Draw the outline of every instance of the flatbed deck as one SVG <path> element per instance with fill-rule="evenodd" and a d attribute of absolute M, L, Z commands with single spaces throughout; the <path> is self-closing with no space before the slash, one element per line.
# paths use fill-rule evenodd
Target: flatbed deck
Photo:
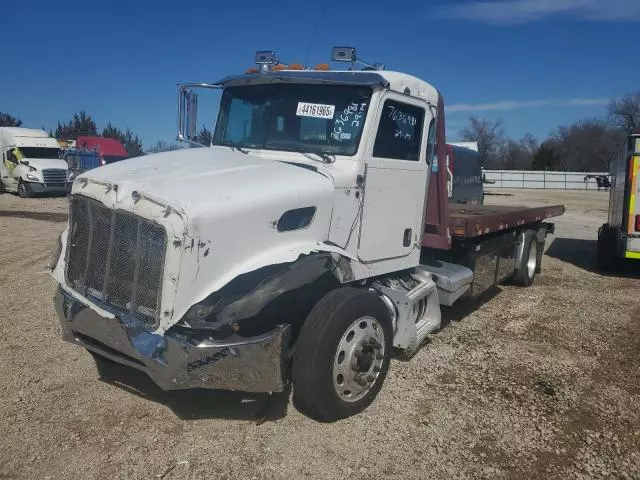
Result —
<path fill-rule="evenodd" d="M 501 231 L 511 228 L 542 221 L 546 219 L 562 215 L 565 210 L 564 206 L 558 205 L 531 208 L 519 206 L 499 206 L 477 205 L 450 204 L 450 230 L 452 237 L 461 238 L 471 238 Z"/>

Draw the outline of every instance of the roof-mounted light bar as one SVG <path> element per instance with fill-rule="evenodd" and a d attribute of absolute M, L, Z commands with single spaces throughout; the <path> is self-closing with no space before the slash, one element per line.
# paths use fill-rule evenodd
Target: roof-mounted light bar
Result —
<path fill-rule="evenodd" d="M 357 63 L 365 66 L 365 69 L 378 70 L 384 70 L 386 66 L 380 63 L 375 63 L 371 64 L 362 60 L 357 57 L 356 49 L 352 47 L 333 47 L 331 57 L 333 61 L 340 62 L 347 62 L 352 64 L 352 66 Z"/>

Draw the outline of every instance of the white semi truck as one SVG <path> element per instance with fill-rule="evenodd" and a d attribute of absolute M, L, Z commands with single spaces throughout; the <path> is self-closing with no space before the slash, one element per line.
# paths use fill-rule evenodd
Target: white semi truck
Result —
<path fill-rule="evenodd" d="M 5 191 L 18 193 L 23 198 L 37 194 L 54 193 L 62 194 L 67 192 L 68 169 L 66 161 L 60 159 L 60 147 L 58 142 L 43 130 L 15 127 L 0 127 L 0 154 L 1 158 L 0 175 L 0 193 Z"/>
<path fill-rule="evenodd" d="M 374 400 L 385 378 L 394 349 L 412 355 L 430 333 L 441 327 L 441 306 L 476 296 L 506 279 L 528 287 L 540 269 L 546 234 L 554 229 L 544 219 L 564 213 L 562 208 L 491 207 L 449 202 L 445 132 L 443 98 L 435 88 L 416 77 L 371 66 L 355 71 L 357 60 L 354 48 L 335 48 L 332 59 L 351 62 L 350 70 L 330 71 L 324 64 L 310 70 L 279 64 L 272 52 L 258 52 L 257 71 L 225 78 L 214 84 L 183 84 L 179 90 L 179 139 L 195 141 L 197 87 L 223 89 L 212 145 L 146 156 L 88 171 L 73 181 L 68 229 L 61 236 L 51 269 L 59 287 L 55 302 L 64 339 L 89 350 L 101 366 L 116 362 L 144 371 L 163 389 L 208 388 L 263 392 L 281 392 L 291 381 L 297 406 L 313 418 L 328 422 L 361 412 Z"/>

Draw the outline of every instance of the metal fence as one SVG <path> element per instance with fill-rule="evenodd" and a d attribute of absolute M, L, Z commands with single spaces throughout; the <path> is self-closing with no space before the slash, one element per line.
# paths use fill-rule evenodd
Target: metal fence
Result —
<path fill-rule="evenodd" d="M 572 172 L 538 171 L 500 170 L 483 170 L 486 181 L 491 183 L 486 184 L 484 188 L 508 188 L 541 189 L 584 190 L 598 190 L 598 186 L 596 180 L 592 178 L 585 180 L 586 176 L 602 175 L 611 178 L 608 173 L 598 172 Z"/>

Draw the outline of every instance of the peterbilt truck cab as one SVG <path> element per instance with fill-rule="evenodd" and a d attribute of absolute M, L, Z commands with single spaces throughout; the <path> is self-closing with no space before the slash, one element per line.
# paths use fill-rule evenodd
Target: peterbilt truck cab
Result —
<path fill-rule="evenodd" d="M 312 68 L 279 63 L 272 52 L 257 52 L 257 69 L 209 84 L 183 84 L 179 89 L 178 139 L 196 142 L 197 88 L 222 89 L 219 113 L 211 145 L 142 157 L 84 172 L 73 183 L 68 227 L 61 236 L 51 268 L 59 287 L 55 301 L 64 339 L 87 349 L 101 366 L 116 362 L 144 371 L 164 390 L 200 387 L 258 392 L 279 392 L 292 383 L 297 406 L 312 417 L 327 422 L 361 412 L 374 400 L 382 386 L 394 350 L 410 357 L 441 323 L 441 307 L 482 293 L 489 285 L 509 278 L 529 286 L 540 267 L 545 236 L 553 227 L 541 221 L 562 211 L 518 208 L 474 212 L 450 210 L 447 183 L 443 98 L 434 87 L 416 77 L 367 63 L 361 71 L 354 48 L 335 48 L 331 58 L 351 64 L 348 70 L 329 70 L 325 64 Z"/>
<path fill-rule="evenodd" d="M 67 192 L 68 171 L 66 162 L 60 158 L 61 151 L 58 142 L 43 130 L 15 127 L 0 127 L 0 154 L 2 162 L 0 166 L 0 192 L 5 191 L 18 193 L 22 197 L 29 197 L 35 194 L 52 193 L 57 193 L 61 194 Z"/>

